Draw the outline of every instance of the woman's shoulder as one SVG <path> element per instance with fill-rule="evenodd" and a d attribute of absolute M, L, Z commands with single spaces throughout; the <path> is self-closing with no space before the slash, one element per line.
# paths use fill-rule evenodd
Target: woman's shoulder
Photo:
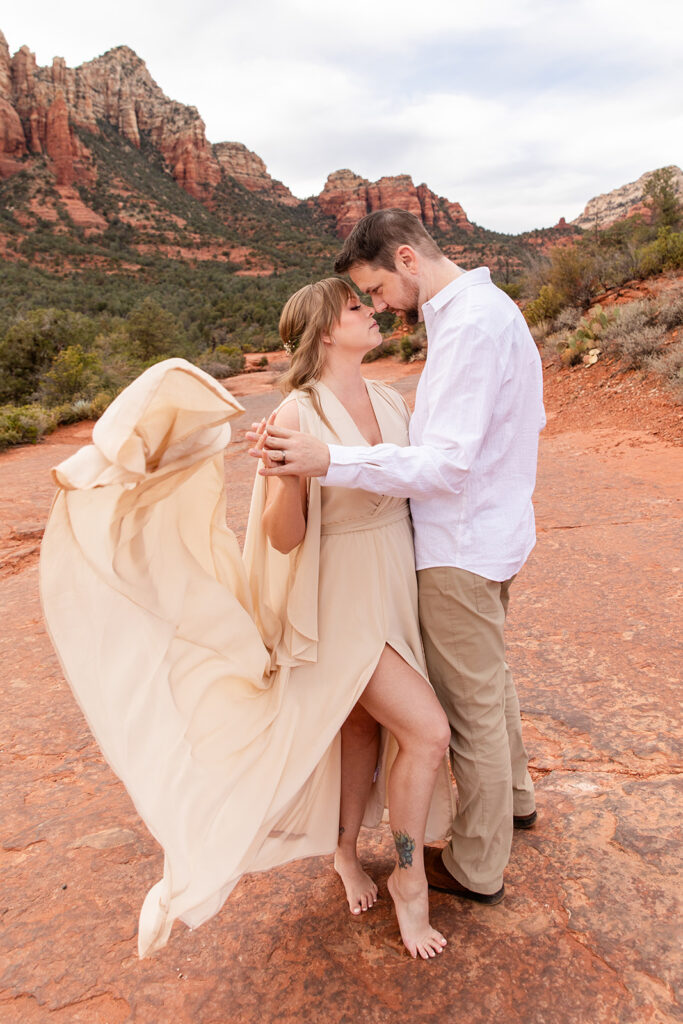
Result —
<path fill-rule="evenodd" d="M 300 423 L 300 419 L 298 399 L 298 392 L 290 392 L 275 410 L 275 422 L 280 426 L 290 429 L 299 429 Z"/>

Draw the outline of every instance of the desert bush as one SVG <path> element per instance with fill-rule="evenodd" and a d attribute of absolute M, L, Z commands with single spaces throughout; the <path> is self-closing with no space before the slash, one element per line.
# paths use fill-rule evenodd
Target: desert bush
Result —
<path fill-rule="evenodd" d="M 523 312 L 528 324 L 533 327 L 544 323 L 548 325 L 557 317 L 564 303 L 559 292 L 551 284 L 546 284 L 541 287 L 537 298 L 527 304 Z"/>
<path fill-rule="evenodd" d="M 397 350 L 397 344 L 394 340 L 382 339 L 379 345 L 367 353 L 363 358 L 363 363 L 369 363 L 383 357 L 396 354 Z"/>
<path fill-rule="evenodd" d="M 55 418 L 53 412 L 37 404 L 27 405 L 0 405 L 0 451 L 12 445 L 27 443 L 35 443 L 55 426 Z"/>
<path fill-rule="evenodd" d="M 573 331 L 577 328 L 582 316 L 580 309 L 572 306 L 568 306 L 560 310 L 552 323 L 552 329 L 553 333 L 558 333 L 564 331 Z"/>
<path fill-rule="evenodd" d="M 632 369 L 643 368 L 650 359 L 660 353 L 666 341 L 666 331 L 661 325 L 646 326 L 619 337 L 617 341 L 618 354 L 627 367 Z"/>
<path fill-rule="evenodd" d="M 405 362 L 411 361 L 425 357 L 426 342 L 426 331 L 424 324 L 420 324 L 414 331 L 402 337 L 399 344 L 399 352 L 401 360 Z"/>
<path fill-rule="evenodd" d="M 559 300 L 558 310 L 563 306 L 570 305 L 585 309 L 600 283 L 600 277 L 594 256 L 584 248 L 576 245 L 551 249 L 550 256 L 551 264 L 547 282 L 553 289 Z"/>
<path fill-rule="evenodd" d="M 656 301 L 657 319 L 668 331 L 683 325 L 683 290 L 661 295 Z"/>
<path fill-rule="evenodd" d="M 683 339 L 670 346 L 664 351 L 647 357 L 644 362 L 645 368 L 663 377 L 678 403 L 683 404 Z"/>
<path fill-rule="evenodd" d="M 627 304 L 615 307 L 613 317 L 603 332 L 602 340 L 607 347 L 618 352 L 620 348 L 620 339 L 641 331 L 655 325 L 657 321 L 657 309 L 654 303 L 648 300 L 638 300 Z"/>
<path fill-rule="evenodd" d="M 70 345 L 55 355 L 49 370 L 40 377 L 40 396 L 49 407 L 62 402 L 72 403 L 79 399 L 88 400 L 102 387 L 102 367 L 98 356 L 92 352 L 85 352 L 80 345 Z"/>
<path fill-rule="evenodd" d="M 237 346 L 219 345 L 212 351 L 206 351 L 197 359 L 197 365 L 203 370 L 219 380 L 236 375 L 244 369 L 246 361 L 244 354 Z"/>
<path fill-rule="evenodd" d="M 656 239 L 639 250 L 639 260 L 640 272 L 642 276 L 649 276 L 669 270 L 675 270 L 683 268 L 683 232 L 674 232 L 670 225 L 659 229 Z"/>
<path fill-rule="evenodd" d="M 35 395 L 40 376 L 49 369 L 53 359 L 59 351 L 71 344 L 79 345 L 84 349 L 89 349 L 96 334 L 96 324 L 88 317 L 66 310 L 51 308 L 34 309 L 16 318 L 6 332 L 0 344 L 0 399 L 20 404 Z"/>
<path fill-rule="evenodd" d="M 73 402 L 62 403 L 53 407 L 49 410 L 53 422 L 52 426 L 66 425 L 87 420 L 95 420 L 99 418 L 116 395 L 108 391 L 100 391 L 91 399 L 78 399 Z"/>
<path fill-rule="evenodd" d="M 495 281 L 494 283 L 511 298 L 516 301 L 522 296 L 522 285 L 519 281 L 505 282 Z"/>

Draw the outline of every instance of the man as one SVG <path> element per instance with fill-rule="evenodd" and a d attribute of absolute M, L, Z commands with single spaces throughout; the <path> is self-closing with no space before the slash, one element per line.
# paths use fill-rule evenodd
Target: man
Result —
<path fill-rule="evenodd" d="M 509 858 L 513 826 L 530 828 L 536 820 L 534 793 L 521 734 L 519 703 L 505 656 L 503 632 L 511 583 L 536 542 L 531 498 L 535 483 L 539 431 L 544 427 L 541 365 L 536 346 L 516 305 L 493 285 L 486 267 L 466 272 L 447 258 L 415 217 L 401 210 L 382 210 L 364 217 L 354 228 L 335 263 L 336 273 L 348 273 L 357 287 L 371 297 L 375 310 L 401 312 L 410 324 L 424 318 L 429 350 L 417 390 L 408 449 L 386 444 L 369 447 L 328 446 L 308 435 L 271 427 L 267 444 L 279 465 L 263 472 L 322 477 L 322 485 L 349 487 L 410 498 L 414 528 L 421 625 L 430 679 L 451 723 L 451 760 L 460 798 L 450 841 L 444 850 L 428 849 L 424 860 L 431 887 L 484 903 L 498 903 L 504 896 L 503 872 Z"/>

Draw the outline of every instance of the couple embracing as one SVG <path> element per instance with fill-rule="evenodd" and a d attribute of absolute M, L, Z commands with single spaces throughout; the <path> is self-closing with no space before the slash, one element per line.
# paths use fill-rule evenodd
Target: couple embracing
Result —
<path fill-rule="evenodd" d="M 94 429 L 93 444 L 54 471 L 60 489 L 42 547 L 41 583 L 46 620 L 65 672 L 99 743 L 165 853 L 164 875 L 144 901 L 138 939 L 142 955 L 163 945 L 177 916 L 193 927 L 217 912 L 242 874 L 333 850 L 352 913 L 370 908 L 378 890 L 359 862 L 356 845 L 361 824 L 377 824 L 387 803 L 398 860 L 387 882 L 405 946 L 413 957 L 433 958 L 447 943 L 429 921 L 427 886 L 481 903 L 500 902 L 513 827 L 531 827 L 537 819 L 515 688 L 506 660 L 503 632 L 511 584 L 536 541 L 532 504 L 539 433 L 544 424 L 540 358 L 519 310 L 491 281 L 487 268 L 465 272 L 444 256 L 416 218 L 400 210 L 371 213 L 355 226 L 335 264 L 381 310 L 401 312 L 410 323 L 424 318 L 429 346 L 411 418 L 397 391 L 361 377 L 362 357 L 380 341 L 373 312 L 340 277 L 301 288 L 285 305 L 279 329 L 292 363 L 282 382 L 285 399 L 268 423 L 254 424 L 252 453 L 262 460 L 252 500 L 243 561 L 221 519 L 224 502 L 223 453 L 238 403 L 215 382 L 180 359 L 156 364 L 117 398 Z M 74 610 L 88 603 L 91 641 L 83 651 Z M 453 806 L 447 752 L 459 795 Z M 423 845 L 447 837 L 445 848 Z"/>

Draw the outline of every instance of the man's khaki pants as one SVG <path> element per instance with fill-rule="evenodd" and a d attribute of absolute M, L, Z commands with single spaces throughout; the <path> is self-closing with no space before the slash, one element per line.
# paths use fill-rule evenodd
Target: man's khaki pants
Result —
<path fill-rule="evenodd" d="M 503 872 L 509 859 L 514 815 L 529 815 L 535 808 L 533 785 L 527 769 L 527 756 L 522 740 L 519 704 L 511 673 L 505 660 L 504 631 L 511 579 L 501 583 L 454 567 L 437 567 L 418 571 L 420 620 L 429 677 L 451 725 L 451 762 L 458 789 L 458 811 L 454 821 L 451 841 L 442 854 L 445 866 L 464 887 L 487 895 L 498 891 L 503 883 Z"/>

